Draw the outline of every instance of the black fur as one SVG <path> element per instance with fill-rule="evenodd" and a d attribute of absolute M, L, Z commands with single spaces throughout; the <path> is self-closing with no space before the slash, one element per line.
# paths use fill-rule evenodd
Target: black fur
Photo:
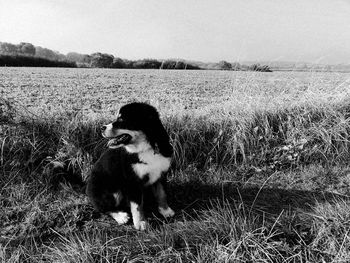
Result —
<path fill-rule="evenodd" d="M 103 213 L 109 213 L 119 211 L 131 201 L 141 205 L 142 207 L 143 199 L 143 192 L 148 181 L 147 175 L 142 179 L 136 175 L 132 167 L 132 164 L 141 163 L 138 153 L 129 153 L 123 145 L 114 149 L 109 148 L 103 153 L 95 164 L 88 178 L 86 192 L 95 209 Z M 131 103 L 122 107 L 119 112 L 121 117 L 112 123 L 114 129 L 125 129 L 138 131 L 142 131 L 146 136 L 148 142 L 156 152 L 158 152 L 165 157 L 171 157 L 173 150 L 169 141 L 169 137 L 160 120 L 159 115 L 155 108 L 145 103 Z M 120 193 L 122 197 L 118 201 L 113 194 Z M 164 184 L 166 180 L 161 179 L 153 184 Z M 165 203 L 164 208 L 168 207 L 165 198 L 158 203 Z"/>
<path fill-rule="evenodd" d="M 107 149 L 95 164 L 88 179 L 87 187 L 86 191 L 95 209 L 102 213 L 113 212 L 119 210 L 118 208 L 125 205 L 126 199 L 124 199 L 122 204 L 116 202 L 113 193 L 121 192 L 124 197 L 128 197 L 129 201 L 141 202 L 140 201 L 142 189 L 144 182 L 137 177 L 131 167 L 132 164 L 139 162 L 137 154 L 131 154 L 126 152 L 125 148 L 122 147 L 114 149 Z"/>
<path fill-rule="evenodd" d="M 163 125 L 162 124 L 157 111 L 154 107 L 148 104 L 144 103 L 131 103 L 122 107 L 119 112 L 122 117 L 113 123 L 113 127 L 123 129 L 138 130 L 142 130 L 146 135 L 149 141 L 153 148 L 158 147 L 159 151 L 162 155 L 166 157 L 170 157 L 173 153 L 173 149 L 169 142 L 169 137 Z"/>

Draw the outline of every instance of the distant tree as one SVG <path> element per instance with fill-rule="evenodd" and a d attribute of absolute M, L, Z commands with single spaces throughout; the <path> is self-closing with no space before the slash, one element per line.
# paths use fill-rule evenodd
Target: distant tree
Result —
<path fill-rule="evenodd" d="M 145 64 L 147 67 L 148 68 L 155 69 L 159 69 L 161 65 L 161 62 L 155 59 L 144 59 Z"/>
<path fill-rule="evenodd" d="M 138 60 L 133 63 L 133 67 L 135 68 L 144 69 L 159 69 L 162 63 L 160 61 L 153 59 L 145 59 L 141 60 Z"/>
<path fill-rule="evenodd" d="M 130 60 L 124 59 L 123 61 L 125 65 L 125 68 L 130 69 L 134 68 L 134 62 Z"/>
<path fill-rule="evenodd" d="M 232 63 L 231 66 L 232 70 L 235 70 L 236 71 L 241 69 L 241 67 L 240 63 L 236 62 Z"/>
<path fill-rule="evenodd" d="M 90 55 L 85 54 L 83 57 L 82 62 L 82 63 L 86 63 L 90 64 L 91 63 L 91 59 L 92 59 Z"/>
<path fill-rule="evenodd" d="M 91 64 L 90 62 L 91 67 L 106 68 L 107 68 L 111 67 L 114 59 L 114 56 L 109 54 L 103 54 L 98 52 L 98 53 L 91 54 Z"/>
<path fill-rule="evenodd" d="M 187 64 L 185 62 L 181 61 L 177 61 L 175 65 L 174 69 L 186 69 Z"/>
<path fill-rule="evenodd" d="M 75 52 L 68 52 L 66 56 L 67 60 L 77 62 L 83 63 L 84 61 L 85 55 Z"/>
<path fill-rule="evenodd" d="M 201 69 L 199 66 L 185 62 L 186 61 L 184 61 L 166 60 L 162 61 L 162 62 L 160 66 L 160 69 L 186 69 L 188 70 Z"/>
<path fill-rule="evenodd" d="M 58 53 L 60 52 L 55 51 L 45 48 L 39 47 L 41 46 L 36 46 L 35 49 L 35 53 L 37 57 L 45 58 L 51 60 L 61 61 L 66 60 L 66 56 L 62 54 Z"/>
<path fill-rule="evenodd" d="M 224 70 L 231 70 L 232 68 L 232 66 L 229 62 L 225 61 L 221 61 L 218 63 L 219 69 Z"/>
<path fill-rule="evenodd" d="M 0 54 L 9 55 L 17 55 L 18 51 L 18 49 L 16 45 L 9 43 L 4 42 L 0 42 Z"/>
<path fill-rule="evenodd" d="M 161 69 L 175 69 L 176 63 L 176 61 L 172 60 L 164 60 L 161 65 L 160 68 Z"/>
<path fill-rule="evenodd" d="M 90 55 L 77 53 L 78 52 L 69 52 L 68 54 L 67 52 L 66 59 L 69 61 L 75 62 L 78 66 L 79 67 L 90 67 L 91 59 Z"/>
<path fill-rule="evenodd" d="M 136 60 L 138 61 L 134 61 L 133 64 L 133 68 L 140 69 L 146 69 L 147 67 L 147 65 L 145 61 L 143 60 Z"/>
<path fill-rule="evenodd" d="M 113 68 L 126 68 L 126 64 L 125 64 L 124 60 L 118 57 L 114 58 L 112 63 L 111 66 Z"/>
<path fill-rule="evenodd" d="M 7 66 L 20 67 L 24 66 L 37 67 L 76 67 L 76 65 L 74 62 L 60 61 L 55 61 L 33 56 L 23 55 L 0 55 L 0 66 Z"/>
<path fill-rule="evenodd" d="M 36 52 L 34 45 L 33 45 L 30 43 L 21 42 L 18 46 L 18 52 L 25 55 L 34 56 Z"/>

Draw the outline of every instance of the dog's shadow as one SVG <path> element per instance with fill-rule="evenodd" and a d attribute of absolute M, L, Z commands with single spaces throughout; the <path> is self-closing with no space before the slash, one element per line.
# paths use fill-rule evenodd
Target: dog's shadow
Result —
<path fill-rule="evenodd" d="M 332 193 L 300 190 L 292 190 L 263 187 L 251 187 L 239 185 L 234 183 L 210 184 L 198 182 L 176 183 L 172 182 L 167 188 L 169 205 L 175 210 L 175 217 L 169 220 L 165 219 L 153 212 L 153 216 L 148 217 L 151 225 L 155 229 L 175 222 L 196 220 L 194 221 L 208 220 L 207 215 L 212 216 L 213 214 L 210 210 L 215 209 L 214 214 L 218 212 L 226 213 L 220 210 L 229 208 L 239 210 L 228 215 L 234 215 L 243 216 L 243 219 L 256 223 L 264 225 L 264 230 L 272 228 L 277 231 L 271 239 L 279 242 L 284 241 L 291 245 L 297 245 L 301 243 L 310 244 L 314 237 L 313 229 L 312 231 L 314 207 L 325 202 L 334 203 L 339 202 L 339 200 L 350 201 L 349 197 Z"/>
<path fill-rule="evenodd" d="M 261 213 L 265 213 L 278 216 L 282 211 L 310 211 L 316 205 L 320 203 L 328 202 L 332 203 L 340 199 L 346 200 L 350 200 L 350 198 L 346 196 L 333 193 L 301 190 L 290 190 L 278 188 L 260 187 L 246 187 L 233 183 L 211 184 L 207 184 L 199 182 L 189 182 L 187 183 L 171 183 L 168 188 L 169 203 L 175 211 L 185 213 L 191 216 L 196 216 L 198 212 L 207 210 L 211 208 L 213 203 L 221 205 L 228 202 L 232 202 L 243 204 L 251 210 Z"/>
<path fill-rule="evenodd" d="M 167 192 L 169 205 L 175 212 L 175 217 L 171 219 L 164 219 L 158 212 L 156 201 L 150 189 L 145 192 L 145 210 L 146 216 L 153 228 L 157 228 L 165 224 L 172 222 L 180 221 L 186 218 L 189 220 L 195 220 L 199 219 L 200 215 L 213 208 L 213 206 L 217 206 L 217 208 L 224 207 L 229 203 L 233 209 L 243 205 L 248 212 L 253 211 L 254 213 L 270 217 L 273 221 L 277 218 L 284 212 L 290 213 L 302 211 L 308 213 L 318 204 L 326 202 L 336 202 L 340 200 L 350 200 L 350 198 L 346 196 L 333 193 L 301 190 L 265 187 L 244 186 L 230 182 L 224 182 L 220 184 L 203 183 L 198 181 L 191 180 L 187 182 L 176 182 L 172 181 L 168 183 Z M 102 215 L 92 211 L 89 205 L 88 214 L 92 214 L 88 218 L 97 219 Z"/>

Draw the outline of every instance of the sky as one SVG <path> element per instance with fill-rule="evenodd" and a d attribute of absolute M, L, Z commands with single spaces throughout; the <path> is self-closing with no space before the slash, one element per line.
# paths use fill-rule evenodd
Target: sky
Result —
<path fill-rule="evenodd" d="M 350 63 L 350 0 L 102 0 L 0 0 L 0 41 L 14 43 L 26 42 L 58 51 L 64 54 L 72 51 L 87 54 L 98 52 L 108 53 L 121 58 L 132 59 L 153 58 L 157 59 L 176 58 L 208 62 L 216 62 L 221 60 L 234 61 L 286 61 L 324 63 Z"/>

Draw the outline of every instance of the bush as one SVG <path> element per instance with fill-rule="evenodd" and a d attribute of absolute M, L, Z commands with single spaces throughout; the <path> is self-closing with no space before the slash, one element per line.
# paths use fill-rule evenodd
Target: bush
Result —
<path fill-rule="evenodd" d="M 112 67 L 112 64 L 114 59 L 113 55 L 107 54 L 97 53 L 95 53 L 91 55 L 91 67 L 104 68 L 108 68 Z"/>
<path fill-rule="evenodd" d="M 120 58 L 114 58 L 112 63 L 111 66 L 113 68 L 126 68 L 126 64 L 124 60 Z"/>
<path fill-rule="evenodd" d="M 133 63 L 133 68 L 142 69 L 159 69 L 161 65 L 161 62 L 157 60 L 153 59 L 144 59 L 142 60 L 138 60 L 134 62 Z"/>
<path fill-rule="evenodd" d="M 219 67 L 219 69 L 224 70 L 230 70 L 232 69 L 232 65 L 229 63 L 225 61 L 220 61 L 218 65 Z"/>
<path fill-rule="evenodd" d="M 0 55 L 0 66 L 21 67 L 72 67 L 70 68 L 77 67 L 77 66 L 75 62 L 65 61 L 56 61 L 50 60 L 43 58 L 28 56 L 24 56 L 18 55 L 14 56 L 6 55 Z"/>

